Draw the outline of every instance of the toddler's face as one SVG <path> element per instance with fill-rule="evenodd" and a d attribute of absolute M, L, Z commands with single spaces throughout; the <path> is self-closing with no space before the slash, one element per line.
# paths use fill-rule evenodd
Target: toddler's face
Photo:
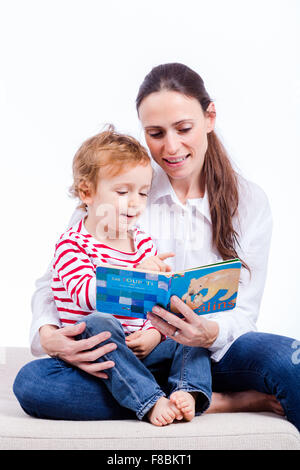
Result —
<path fill-rule="evenodd" d="M 117 237 L 127 234 L 128 229 L 134 225 L 146 206 L 152 179 L 152 168 L 150 164 L 146 165 L 139 165 L 129 168 L 120 174 L 113 176 L 109 176 L 105 168 L 100 172 L 96 191 L 92 198 L 92 202 L 89 206 L 89 213 L 93 210 L 97 223 L 97 233 L 100 237 L 104 233 L 109 233 Z"/>

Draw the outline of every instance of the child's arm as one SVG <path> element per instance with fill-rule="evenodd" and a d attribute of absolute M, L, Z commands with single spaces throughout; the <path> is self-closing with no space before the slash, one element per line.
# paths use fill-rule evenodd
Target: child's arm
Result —
<path fill-rule="evenodd" d="M 145 357 L 162 341 L 166 339 L 165 335 L 163 335 L 152 325 L 151 321 L 147 319 L 144 323 L 141 329 L 131 334 L 126 337 L 126 343 L 129 348 L 141 359 Z"/>
<path fill-rule="evenodd" d="M 56 245 L 53 267 L 55 273 L 54 277 L 57 274 L 69 296 L 77 306 L 86 311 L 91 311 L 96 309 L 96 281 L 95 268 L 85 250 L 75 238 L 70 237 L 66 238 L 62 237 Z"/>
<path fill-rule="evenodd" d="M 127 336 L 125 340 L 127 345 L 139 359 L 144 359 L 161 341 L 161 333 L 153 327 L 145 330 L 139 330 Z"/>

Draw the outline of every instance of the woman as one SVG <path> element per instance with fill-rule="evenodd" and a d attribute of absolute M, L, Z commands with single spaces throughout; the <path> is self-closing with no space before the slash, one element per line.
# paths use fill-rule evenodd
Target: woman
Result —
<path fill-rule="evenodd" d="M 180 343 L 208 349 L 211 353 L 213 391 L 211 402 L 207 413 L 233 411 L 272 411 L 284 415 L 300 429 L 299 366 L 291 361 L 293 339 L 256 332 L 255 324 L 264 287 L 271 231 L 271 217 L 268 202 L 262 190 L 235 173 L 224 149 L 214 131 L 216 112 L 200 76 L 182 64 L 166 64 L 153 69 L 143 82 L 137 98 L 137 109 L 145 134 L 146 141 L 157 167 L 149 204 L 148 217 L 144 219 L 143 226 L 156 240 L 160 252 L 174 251 L 176 255 L 169 263 L 175 269 L 183 269 L 211 263 L 221 259 L 240 257 L 243 266 L 237 304 L 233 311 L 198 318 L 181 300 L 174 298 L 175 306 L 186 317 L 184 322 L 163 309 L 153 309 L 151 319 L 158 329 Z M 59 323 L 49 287 L 49 271 L 38 284 L 38 288 L 33 298 L 32 351 L 36 354 L 47 353 L 60 359 L 45 359 L 31 363 L 21 370 L 16 380 L 14 390 L 23 408 L 35 416 L 51 416 L 51 407 L 58 408 L 57 397 L 51 385 L 54 371 L 65 385 L 63 403 L 72 395 L 70 384 L 82 387 L 86 403 L 93 396 L 101 397 L 101 414 L 90 416 L 85 403 L 79 403 L 76 411 L 71 406 L 66 413 L 61 411 L 61 419 L 117 419 L 128 415 L 124 409 L 118 408 L 106 394 L 99 378 L 105 377 L 106 362 L 93 362 L 103 356 L 107 359 L 114 346 L 106 342 L 103 346 L 104 332 L 74 342 L 76 336 L 84 333 L 85 323 L 58 330 Z M 28 378 L 43 377 L 43 392 L 36 386 L 28 390 Z M 41 395 L 45 406 L 41 412 Z M 71 224 L 78 220 L 76 213 Z"/>

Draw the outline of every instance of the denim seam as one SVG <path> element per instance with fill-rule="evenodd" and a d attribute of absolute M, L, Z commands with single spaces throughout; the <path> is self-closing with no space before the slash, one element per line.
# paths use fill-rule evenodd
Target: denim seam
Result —
<path fill-rule="evenodd" d="M 181 387 L 182 391 L 184 389 L 183 387 L 187 387 L 186 375 L 187 373 L 185 365 L 189 356 L 191 352 L 191 351 L 190 347 L 183 346 L 183 356 L 181 365 L 180 380 L 178 385 L 176 389 L 176 390 L 180 390 L 179 389 L 178 387 L 181 386 L 182 388 Z"/>
<path fill-rule="evenodd" d="M 182 387 L 179 389 L 183 389 L 186 385 L 185 364 L 186 354 L 187 347 L 183 346 L 182 363 L 181 361 L 180 377 L 179 382 L 177 386 L 178 387 Z"/>

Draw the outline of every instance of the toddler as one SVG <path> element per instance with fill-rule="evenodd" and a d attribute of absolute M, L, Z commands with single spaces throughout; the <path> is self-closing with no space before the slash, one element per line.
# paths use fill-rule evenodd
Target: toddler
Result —
<path fill-rule="evenodd" d="M 52 289 L 62 326 L 85 320 L 88 315 L 94 328 L 87 334 L 93 335 L 105 330 L 111 331 L 111 339 L 117 346 L 116 350 L 97 360 L 114 360 L 115 366 L 107 371 L 108 378 L 105 382 L 112 395 L 122 406 L 132 409 L 140 420 L 146 416 L 152 424 L 159 426 L 169 424 L 176 419 L 191 420 L 195 414 L 195 406 L 202 401 L 207 406 L 208 399 L 197 373 L 197 365 L 200 361 L 208 363 L 207 351 L 200 348 L 186 348 L 169 339 L 162 338 L 160 332 L 152 326 L 150 321 L 138 318 L 130 318 L 96 312 L 96 267 L 101 263 L 119 266 L 160 271 L 170 271 L 170 267 L 163 261 L 174 253 L 158 254 L 153 240 L 136 226 L 138 218 L 145 209 L 152 178 L 151 162 L 147 152 L 134 138 L 116 133 L 112 125 L 107 130 L 85 141 L 76 153 L 73 162 L 73 184 L 71 188 L 72 195 L 80 199 L 82 208 L 86 208 L 86 214 L 82 220 L 62 235 L 56 245 L 53 267 Z M 158 384 L 149 369 L 165 360 L 167 355 L 171 361 L 168 372 L 169 398 Z M 182 382 L 182 365 L 186 368 Z"/>

